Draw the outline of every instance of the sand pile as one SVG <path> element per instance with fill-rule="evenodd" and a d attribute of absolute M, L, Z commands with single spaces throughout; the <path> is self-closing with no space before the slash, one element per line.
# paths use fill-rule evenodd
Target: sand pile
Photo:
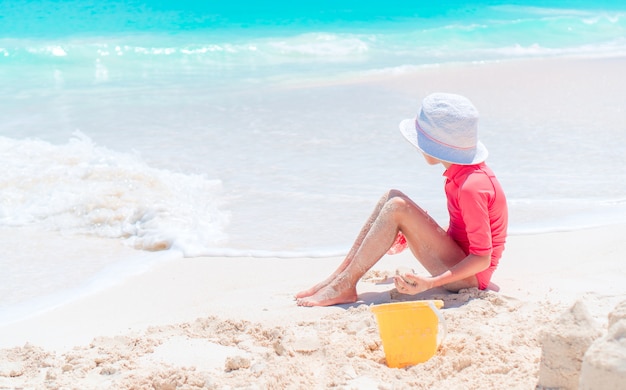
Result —
<path fill-rule="evenodd" d="M 544 330 L 541 338 L 542 354 L 538 386 L 540 388 L 578 389 L 580 368 L 582 364 L 583 356 L 594 340 L 601 336 L 599 325 L 594 321 L 587 309 L 584 302 L 579 300 L 556 321 Z"/>
<path fill-rule="evenodd" d="M 580 380 L 580 389 L 585 390 L 600 389 L 604 390 L 623 389 L 626 383 L 626 301 L 622 301 L 609 315 L 609 324 L 607 334 L 594 342 L 584 355 Z"/>
<path fill-rule="evenodd" d="M 626 301 L 620 302 L 608 316 L 608 331 L 604 331 L 592 317 L 587 309 L 587 304 L 580 299 L 553 323 L 544 329 L 541 336 L 542 356 L 537 389 L 565 389 L 602 390 L 623 389 L 626 382 Z M 591 304 L 599 303 L 595 300 Z"/>
<path fill-rule="evenodd" d="M 344 311 L 322 317 L 316 321 L 297 321 L 281 324 L 267 324 L 212 316 L 191 322 L 151 328 L 140 334 L 96 338 L 89 346 L 77 346 L 73 350 L 59 354 L 29 345 L 0 351 L 0 388 L 39 387 L 55 388 L 72 387 L 96 389 L 163 389 L 272 388 L 342 388 L 405 389 L 494 388 L 502 387 L 526 389 L 535 387 L 541 351 L 536 324 L 548 321 L 559 313 L 549 302 L 528 304 L 491 292 L 484 292 L 473 289 L 437 297 L 446 303 L 442 311 L 448 326 L 448 336 L 435 356 L 425 363 L 404 369 L 388 369 L 374 316 L 367 305 L 354 306 Z M 409 297 L 393 294 L 394 300 L 403 300 Z"/>

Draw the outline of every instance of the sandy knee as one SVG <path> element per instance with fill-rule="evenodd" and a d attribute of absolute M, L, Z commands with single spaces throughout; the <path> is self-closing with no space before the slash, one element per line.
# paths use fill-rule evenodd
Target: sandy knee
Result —
<path fill-rule="evenodd" d="M 390 200 L 396 198 L 401 198 L 408 199 L 408 196 L 404 193 L 401 191 L 397 189 L 390 189 L 386 194 L 387 199 Z"/>
<path fill-rule="evenodd" d="M 405 195 L 399 192 L 399 195 L 394 196 L 388 199 L 384 207 L 385 211 L 386 211 L 392 215 L 399 223 L 401 218 L 397 217 L 413 213 L 416 209 L 420 209 Z"/>

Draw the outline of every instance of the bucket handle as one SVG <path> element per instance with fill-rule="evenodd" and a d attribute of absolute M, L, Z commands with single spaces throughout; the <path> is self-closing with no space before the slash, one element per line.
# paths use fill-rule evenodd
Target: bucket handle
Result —
<path fill-rule="evenodd" d="M 436 315 L 438 318 L 438 322 L 440 325 L 440 330 L 442 330 L 442 332 L 438 332 L 437 337 L 437 347 L 439 347 L 443 342 L 447 335 L 447 325 L 442 313 L 437 309 L 433 302 L 434 301 L 428 301 L 428 304 L 431 309 Z"/>

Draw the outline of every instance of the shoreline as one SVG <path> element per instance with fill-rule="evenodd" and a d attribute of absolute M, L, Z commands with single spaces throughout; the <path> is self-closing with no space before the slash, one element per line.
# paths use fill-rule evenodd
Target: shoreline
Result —
<path fill-rule="evenodd" d="M 341 258 L 314 259 L 196 258 L 168 261 L 112 287 L 32 318 L 0 328 L 0 387 L 36 386 L 44 382 L 93 388 L 140 386 L 173 380 L 174 373 L 210 379 L 215 386 L 239 386 L 252 377 L 255 383 L 321 387 L 334 383 L 338 386 L 396 384 L 400 387 L 413 383 L 438 389 L 467 383 L 478 388 L 504 382 L 515 388 L 527 388 L 536 385 L 541 353 L 539 335 L 545 326 L 555 321 L 576 302 L 582 301 L 600 330 L 606 329 L 608 313 L 621 301 L 626 300 L 626 287 L 620 281 L 626 267 L 621 259 L 621 243 L 626 224 L 564 233 L 511 236 L 499 268 L 492 278 L 500 292 L 471 290 L 454 294 L 436 290 L 410 297 L 397 294 L 389 277 L 398 266 L 410 266 L 418 272 L 423 271 L 409 252 L 383 258 L 358 285 L 359 303 L 321 308 L 299 308 L 292 299 L 295 292 L 317 282 L 333 270 Z M 442 299 L 449 334 L 438 353 L 428 362 L 403 370 L 386 368 L 375 321 L 368 305 L 414 299 Z M 449 369 L 447 376 L 432 376 L 432 370 Z M 285 369 L 297 367 L 296 374 L 283 377 Z M 514 349 L 508 344 L 512 338 L 520 337 Z M 232 361 L 236 358 L 243 359 L 240 367 Z M 495 356 L 484 357 L 487 350 Z"/>
<path fill-rule="evenodd" d="M 314 319 L 320 315 L 314 311 L 335 312 L 352 306 L 376 304 L 390 301 L 389 291 L 393 289 L 393 282 L 372 283 L 386 274 L 392 276 L 398 266 L 408 266 L 418 272 L 426 272 L 409 251 L 405 250 L 402 254 L 384 256 L 372 269 L 358 284 L 359 300 L 354 304 L 312 308 L 298 308 L 292 295 L 328 276 L 341 261 L 343 257 L 311 258 L 202 257 L 190 258 L 171 258 L 104 288 L 84 295 L 70 302 L 32 316 L 0 326 L 0 334 L 12 336 L 0 338 L 0 349 L 18 346 L 35 340 L 48 348 L 61 350 L 83 343 L 100 334 L 91 327 L 100 328 L 100 332 L 116 332 L 135 331 L 157 323 L 161 324 L 194 320 L 199 314 L 212 315 L 217 311 L 229 315 L 240 315 L 255 320 L 270 322 L 286 308 L 285 319 L 295 312 L 307 319 L 310 313 Z M 626 293 L 626 287 L 612 285 L 601 279 L 588 279 L 582 287 L 566 277 L 583 272 L 591 276 L 595 268 L 602 268 L 597 272 L 619 271 L 624 267 L 613 260 L 626 228 L 626 224 L 559 232 L 518 234 L 509 236 L 503 258 L 492 280 L 500 289 L 497 293 L 516 299 L 532 301 L 543 299 L 552 291 L 557 290 L 569 293 L 562 298 L 572 298 L 571 294 L 586 292 L 609 295 L 615 292 Z M 75 324 L 76 330 L 65 329 L 65 319 L 74 317 L 66 314 L 92 310 L 94 315 Z M 57 330 L 56 337 L 36 333 L 41 322 L 51 325 L 50 330 Z M 119 319 L 106 321 L 106 313 L 113 313 L 124 308 Z M 547 284 L 544 276 L 558 272 L 563 273 Z M 149 307 L 150 300 L 154 300 L 164 312 Z M 416 299 L 430 299 L 431 293 L 417 294 Z M 249 294 L 257 299 L 249 303 L 244 298 Z M 242 305 L 233 308 L 229 298 Z M 268 297 L 260 297 L 256 291 L 266 292 Z M 536 254 L 531 253 L 533 245 L 539 249 Z M 436 289 L 435 294 L 446 293 L 441 289 Z M 220 292 L 228 292 L 229 296 L 221 297 Z M 593 260 L 603 255 L 608 257 L 602 260 Z M 279 311 L 270 314 L 270 307 Z"/>

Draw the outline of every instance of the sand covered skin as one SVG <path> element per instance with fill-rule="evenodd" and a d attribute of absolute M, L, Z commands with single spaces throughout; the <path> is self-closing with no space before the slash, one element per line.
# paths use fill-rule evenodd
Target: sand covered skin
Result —
<path fill-rule="evenodd" d="M 593 330 L 616 341 L 616 332 L 608 332 L 610 312 L 613 324 L 624 324 L 616 307 L 626 299 L 626 287 L 619 281 L 626 270 L 618 250 L 625 227 L 619 226 L 571 232 L 510 237 L 507 260 L 502 265 L 495 280 L 501 291 L 464 290 L 455 295 L 438 290 L 414 297 L 399 294 L 393 288 L 391 277 L 399 266 L 410 266 L 418 272 L 424 272 L 408 253 L 385 257 L 359 283 L 359 303 L 327 308 L 297 308 L 290 293 L 328 273 L 340 259 L 265 259 L 243 258 L 220 259 L 198 258 L 170 262 L 108 290 L 19 323 L 3 327 L 0 355 L 0 388 L 181 389 L 264 388 L 327 388 L 364 389 L 535 388 L 539 383 L 545 336 L 556 329 L 569 332 L 575 325 L 562 325 L 569 317 L 594 323 Z M 403 369 L 388 369 L 376 322 L 369 305 L 415 299 L 443 299 L 448 335 L 434 357 L 425 363 Z M 592 245 L 587 250 L 566 244 L 584 240 Z M 236 279 L 229 278 L 233 268 L 241 270 Z M 257 277 L 265 267 L 267 278 Z M 583 316 L 575 305 L 583 305 Z"/>

